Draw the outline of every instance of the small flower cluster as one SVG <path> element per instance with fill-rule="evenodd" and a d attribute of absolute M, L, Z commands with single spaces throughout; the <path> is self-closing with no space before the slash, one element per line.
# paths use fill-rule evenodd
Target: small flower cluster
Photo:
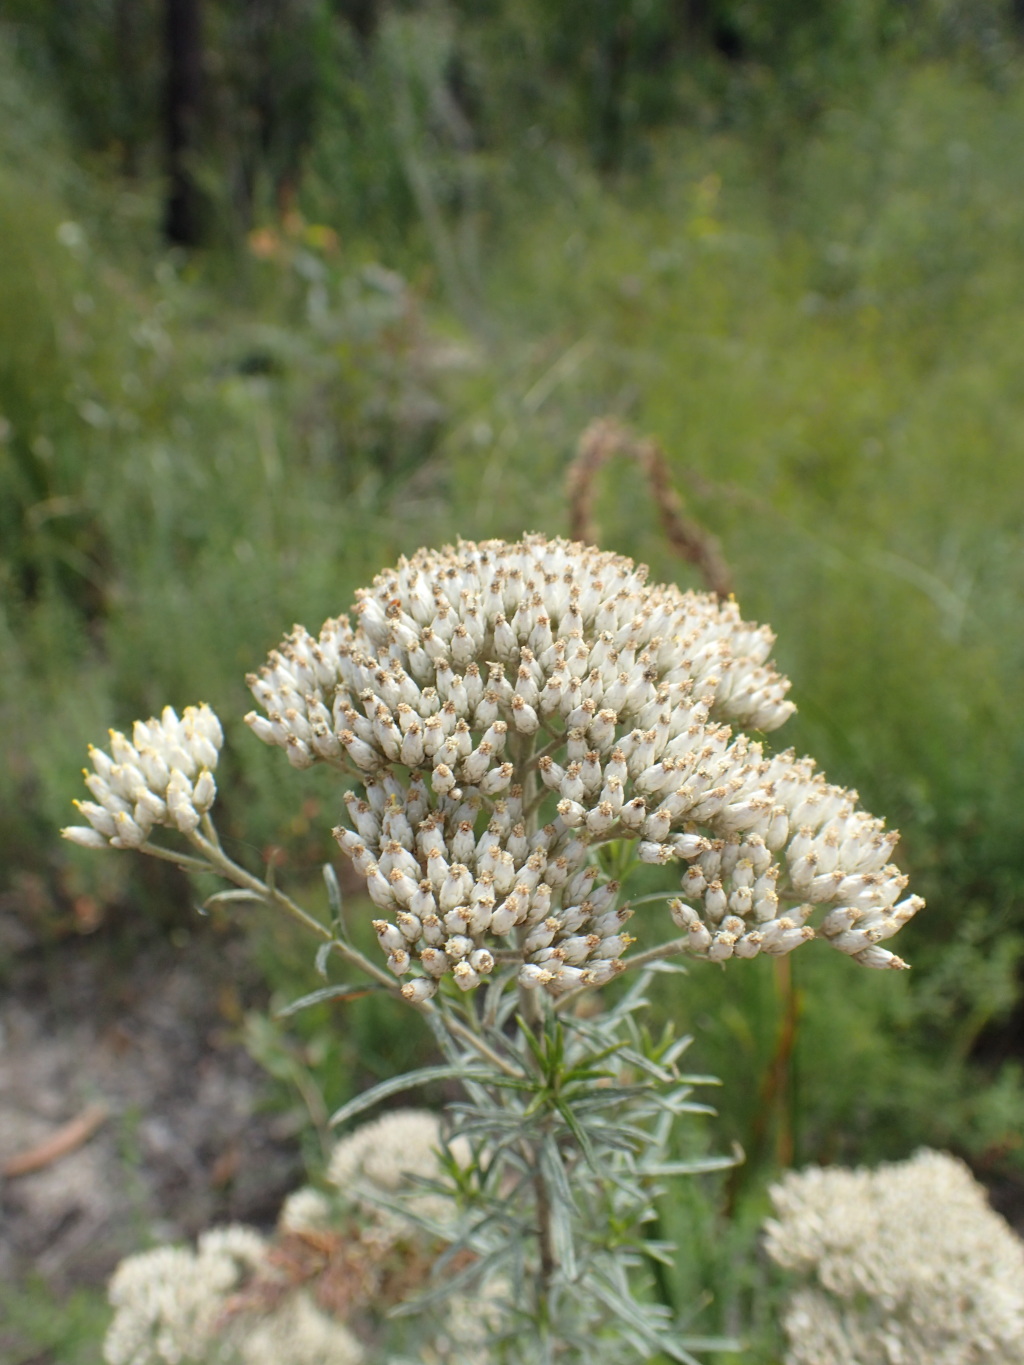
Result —
<path fill-rule="evenodd" d="M 409 1230 L 409 1220 L 363 1196 L 367 1189 L 389 1196 L 403 1191 L 402 1205 L 413 1218 L 428 1219 L 440 1225 L 451 1217 L 452 1202 L 437 1192 L 415 1187 L 417 1181 L 436 1181 L 441 1177 L 440 1153 L 444 1145 L 439 1115 L 427 1110 L 400 1109 L 359 1127 L 334 1148 L 325 1178 L 356 1206 L 365 1221 L 377 1224 L 378 1236 Z M 468 1165 L 473 1154 L 464 1138 L 451 1143 L 450 1152 L 461 1165 Z"/>
<path fill-rule="evenodd" d="M 155 826 L 166 826 L 188 833 L 198 827 L 201 815 L 211 808 L 217 792 L 212 770 L 216 767 L 224 735 L 215 713 L 206 705 L 186 708 L 180 719 L 172 707 L 165 707 L 160 718 L 134 722 L 131 743 L 121 732 L 110 731 L 110 753 L 89 746 L 92 771 L 85 770 L 85 781 L 94 800 L 74 803 L 89 825 L 64 827 L 61 834 L 75 844 L 91 848 L 141 848 Z"/>
<path fill-rule="evenodd" d="M 358 593 L 353 616 L 328 620 L 316 640 L 297 626 L 248 685 L 265 712 L 245 717 L 255 733 L 300 768 L 326 761 L 356 776 L 364 791 L 347 795 L 348 824 L 334 832 L 384 917 L 374 923 L 381 946 L 410 1001 L 426 1001 L 446 975 L 469 991 L 505 960 L 519 960 L 521 985 L 558 993 L 614 977 L 630 939 L 621 931 L 631 912 L 587 862 L 589 847 L 614 839 L 635 839 L 640 861 L 680 865 L 682 894 L 670 907 L 693 952 L 714 961 L 788 952 L 817 933 L 808 921 L 818 905 L 827 907 L 818 930 L 831 945 L 869 967 L 904 967 L 882 944 L 924 904 L 918 897 L 900 898 L 907 879 L 888 861 L 897 837 L 857 807 L 856 793 L 828 785 L 807 759 L 766 755 L 760 742 L 729 727 L 773 731 L 791 715 L 787 681 L 769 663 L 773 634 L 743 621 L 734 603 L 645 582 L 645 570 L 628 559 L 565 541 L 532 536 L 515 545 L 497 541 L 419 552 Z"/>
<path fill-rule="evenodd" d="M 103 1356 L 106 1365 L 174 1365 L 202 1361 L 212 1365 L 274 1365 L 286 1358 L 292 1365 L 361 1365 L 366 1356 L 359 1342 L 344 1325 L 318 1308 L 304 1292 L 285 1293 L 286 1286 L 279 1286 L 270 1311 L 241 1311 L 242 1295 L 259 1277 L 269 1274 L 271 1245 L 250 1227 L 217 1227 L 201 1235 L 196 1248 L 163 1246 L 123 1259 L 111 1278 L 108 1295 L 115 1314 L 104 1339 Z"/>
<path fill-rule="evenodd" d="M 121 1261 L 109 1284 L 109 1298 L 115 1313 L 105 1338 L 103 1352 L 107 1365 L 177 1365 L 182 1361 L 242 1359 L 248 1365 L 262 1365 L 272 1359 L 245 1351 L 245 1343 L 236 1332 L 228 1341 L 220 1330 L 226 1303 L 263 1265 L 268 1247 L 263 1238 L 251 1228 L 231 1226 L 212 1229 L 200 1237 L 195 1251 L 183 1247 L 161 1246 Z M 338 1365 L 354 1365 L 359 1356 L 338 1357 Z"/>
<path fill-rule="evenodd" d="M 910 1160 L 870 1169 L 811 1169 L 787 1175 L 771 1192 L 776 1216 L 766 1223 L 766 1249 L 778 1264 L 801 1275 L 804 1283 L 791 1297 L 784 1321 L 789 1341 L 786 1365 L 981 1365 L 1017 1365 L 1024 1357 L 1024 1244 L 989 1206 L 985 1192 L 961 1161 L 925 1149 Z"/>
<path fill-rule="evenodd" d="M 241 1225 L 215 1228 L 200 1236 L 196 1248 L 162 1246 L 124 1259 L 111 1278 L 108 1297 L 115 1312 L 104 1342 L 105 1365 L 179 1365 L 186 1361 L 250 1365 L 358 1365 L 367 1358 L 363 1345 L 335 1313 L 386 1307 L 389 1277 L 409 1291 L 409 1276 L 425 1277 L 442 1243 L 423 1230 L 424 1219 L 441 1224 L 450 1219 L 453 1206 L 440 1192 L 424 1189 L 421 1182 L 440 1180 L 443 1141 L 438 1116 L 426 1110 L 397 1110 L 357 1129 L 335 1147 L 326 1176 L 338 1196 L 304 1186 L 287 1198 L 280 1212 L 277 1236 L 269 1239 Z M 465 1344 L 456 1316 L 465 1310 L 459 1299 L 450 1312 L 441 1337 Z M 408 1218 L 377 1201 L 375 1194 L 389 1201 L 400 1195 Z M 451 1148 L 458 1160 L 469 1160 L 469 1146 L 462 1141 Z M 456 1350 L 450 1357 L 462 1364 L 473 1356 Z M 436 1358 L 436 1347 L 424 1342 L 425 1357 Z"/>

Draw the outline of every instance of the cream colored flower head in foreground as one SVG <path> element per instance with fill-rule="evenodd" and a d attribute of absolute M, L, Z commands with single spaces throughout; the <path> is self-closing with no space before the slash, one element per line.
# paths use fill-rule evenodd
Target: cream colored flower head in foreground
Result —
<path fill-rule="evenodd" d="M 297 626 L 248 684 L 264 711 L 245 718 L 260 739 L 282 748 L 296 768 L 324 761 L 357 776 L 361 789 L 346 794 L 347 822 L 334 833 L 383 915 L 374 925 L 389 965 L 411 1001 L 428 1000 L 444 976 L 469 991 L 511 955 L 520 961 L 520 983 L 556 994 L 613 978 L 631 939 L 622 931 L 631 913 L 588 861 L 588 851 L 603 840 L 635 839 L 640 860 L 674 869 L 681 893 L 669 906 L 693 953 L 713 961 L 785 953 L 817 935 L 865 966 L 904 967 L 882 944 L 924 904 L 918 897 L 902 898 L 907 880 L 889 860 L 898 837 L 858 807 L 856 793 L 828 784 L 809 759 L 770 753 L 747 731 L 772 732 L 792 714 L 788 682 L 769 663 L 773 633 L 743 621 L 734 603 L 645 581 L 646 570 L 625 558 L 574 543 L 531 536 L 516 544 L 493 541 L 418 552 L 359 592 L 352 614 L 327 621 L 316 639 Z"/>
<path fill-rule="evenodd" d="M 801 1275 L 803 1285 L 791 1295 L 784 1322 L 789 1342 L 786 1365 L 1019 1365 L 1024 1359 L 1024 1244 L 988 1205 L 986 1194 L 964 1164 L 944 1154 L 923 1150 L 911 1160 L 868 1169 L 812 1169 L 787 1175 L 771 1192 L 776 1216 L 766 1223 L 766 1248 L 778 1264 Z"/>

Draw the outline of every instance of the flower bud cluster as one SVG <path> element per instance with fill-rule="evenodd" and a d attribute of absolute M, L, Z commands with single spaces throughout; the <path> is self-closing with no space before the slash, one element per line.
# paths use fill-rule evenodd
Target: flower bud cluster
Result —
<path fill-rule="evenodd" d="M 89 824 L 64 828 L 61 834 L 72 842 L 89 848 L 139 848 L 146 842 L 154 826 L 167 826 L 190 834 L 213 804 L 217 792 L 212 770 L 216 767 L 223 738 L 220 721 L 206 704 L 186 708 L 180 719 L 172 707 L 165 707 L 160 718 L 134 724 L 131 742 L 121 732 L 110 731 L 109 753 L 89 746 L 92 771 L 85 770 L 85 782 L 94 800 L 74 802 Z"/>
<path fill-rule="evenodd" d="M 695 858 L 683 877 L 683 897 L 669 904 L 675 923 L 689 934 L 693 950 L 714 960 L 784 954 L 816 935 L 865 966 L 902 969 L 904 962 L 879 944 L 894 935 L 925 903 L 918 895 L 900 899 L 908 879 L 888 861 L 899 836 L 856 807 L 857 793 L 826 783 L 809 759 L 796 760 L 789 750 L 758 766 L 757 782 L 750 800 L 731 801 L 719 813 L 718 826 L 734 827 Z M 815 931 L 807 922 L 820 905 L 828 907 Z"/>
<path fill-rule="evenodd" d="M 514 545 L 496 541 L 418 552 L 359 592 L 352 616 L 329 620 L 316 640 L 298 626 L 248 682 L 264 713 L 245 717 L 260 739 L 282 748 L 297 768 L 326 761 L 356 776 L 363 790 L 347 797 L 348 822 L 335 833 L 383 915 L 375 924 L 382 948 L 408 999 L 425 1001 L 447 975 L 468 991 L 503 961 L 518 960 L 521 984 L 558 992 L 610 979 L 620 968 L 628 911 L 586 865 L 588 846 L 613 839 L 635 839 L 641 861 L 677 867 L 683 893 L 670 907 L 693 952 L 712 960 L 788 952 L 817 933 L 865 966 L 904 966 L 880 944 L 921 906 L 918 898 L 899 899 L 906 880 L 888 861 L 896 838 L 856 806 L 856 794 L 827 784 L 810 761 L 766 753 L 759 742 L 729 725 L 770 732 L 790 716 L 789 683 L 770 666 L 771 631 L 743 622 L 734 603 L 645 582 L 646 570 L 627 559 L 566 541 L 531 536 Z M 817 931 L 807 922 L 819 904 L 825 917 Z"/>
<path fill-rule="evenodd" d="M 346 801 L 354 827 L 335 830 L 338 842 L 366 880 L 368 894 L 386 916 L 373 924 L 390 969 L 402 978 L 418 965 L 420 973 L 404 985 L 403 994 L 415 1002 L 431 998 L 439 978 L 450 974 L 460 989 L 471 990 L 495 970 L 495 952 L 517 941 L 521 961 L 520 982 L 526 987 L 546 986 L 554 995 L 580 984 L 601 984 L 619 972 L 619 959 L 630 940 L 619 931 L 631 912 L 616 908 L 617 883 L 596 887 L 597 870 L 585 867 L 589 840 L 578 837 L 557 819 L 527 836 L 521 787 L 513 786 L 508 795 L 486 803 L 478 793 L 436 798 L 429 807 L 424 779 L 414 777 L 402 798 L 396 778 L 368 779 L 365 802 L 350 793 Z"/>

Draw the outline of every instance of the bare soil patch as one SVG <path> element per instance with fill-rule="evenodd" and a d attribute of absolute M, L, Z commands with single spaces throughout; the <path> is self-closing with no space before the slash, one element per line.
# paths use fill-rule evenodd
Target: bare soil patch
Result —
<path fill-rule="evenodd" d="M 0 1013 L 0 1165 L 52 1139 L 66 1124 L 91 1106 L 103 1105 L 110 1114 L 87 1140 L 38 1169 L 0 1180 L 0 1278 L 15 1283 L 30 1272 L 41 1276 L 58 1294 L 77 1286 L 102 1284 L 121 1256 L 155 1242 L 188 1238 L 213 1222 L 242 1221 L 264 1227 L 272 1223 L 283 1196 L 303 1178 L 293 1118 L 269 1107 L 270 1082 L 239 1041 L 240 1004 L 265 1005 L 240 936 L 149 932 L 144 941 L 113 930 L 47 944 L 34 941 L 17 917 L 0 913 L 0 949 L 6 959 Z"/>

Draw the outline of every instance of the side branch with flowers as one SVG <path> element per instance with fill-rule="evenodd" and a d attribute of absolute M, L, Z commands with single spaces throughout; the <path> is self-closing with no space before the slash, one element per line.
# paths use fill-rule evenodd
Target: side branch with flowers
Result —
<path fill-rule="evenodd" d="M 828 784 L 808 758 L 772 751 L 745 731 L 771 733 L 791 715 L 787 681 L 769 663 L 773 634 L 743 621 L 734 602 L 655 585 L 630 560 L 571 542 L 530 536 L 515 544 L 494 541 L 419 552 L 358 593 L 352 616 L 328 620 L 316 639 L 297 626 L 248 683 L 261 709 L 245 717 L 257 738 L 282 749 L 296 769 L 325 763 L 338 771 L 345 819 L 333 833 L 381 914 L 373 923 L 383 959 L 372 963 L 346 937 L 225 855 L 210 815 L 221 728 L 206 706 L 136 725 L 131 741 L 115 733 L 108 754 L 93 750 L 85 824 L 63 832 L 86 847 L 133 848 L 227 878 L 240 894 L 273 904 L 321 937 L 320 967 L 332 953 L 421 1012 L 438 1040 L 441 1064 L 385 1083 L 335 1116 L 340 1123 L 387 1096 L 431 1077 L 458 1077 L 467 1097 L 448 1113 L 448 1133 L 469 1141 L 470 1161 L 450 1165 L 448 1191 L 459 1216 L 432 1230 L 444 1243 L 436 1288 L 416 1298 L 421 1309 L 475 1282 L 489 1289 L 488 1361 L 641 1360 L 656 1350 L 686 1362 L 701 1343 L 681 1336 L 644 1288 L 644 1265 L 667 1250 L 642 1235 L 660 1182 L 686 1171 L 667 1157 L 674 1117 L 697 1108 L 677 1067 L 686 1040 L 651 1045 L 637 1023 L 650 975 L 681 954 L 710 961 L 782 955 L 817 937 L 863 966 L 900 969 L 904 962 L 882 945 L 923 905 L 890 860 L 897 836 L 857 806 L 856 793 Z M 626 927 L 640 903 L 624 901 L 610 865 L 627 872 L 632 859 L 664 868 L 666 917 L 678 932 L 660 942 L 635 943 Z M 612 1006 L 583 1019 L 574 1002 L 634 968 L 634 977 Z M 183 849 L 152 841 L 159 826 L 184 835 Z"/>

